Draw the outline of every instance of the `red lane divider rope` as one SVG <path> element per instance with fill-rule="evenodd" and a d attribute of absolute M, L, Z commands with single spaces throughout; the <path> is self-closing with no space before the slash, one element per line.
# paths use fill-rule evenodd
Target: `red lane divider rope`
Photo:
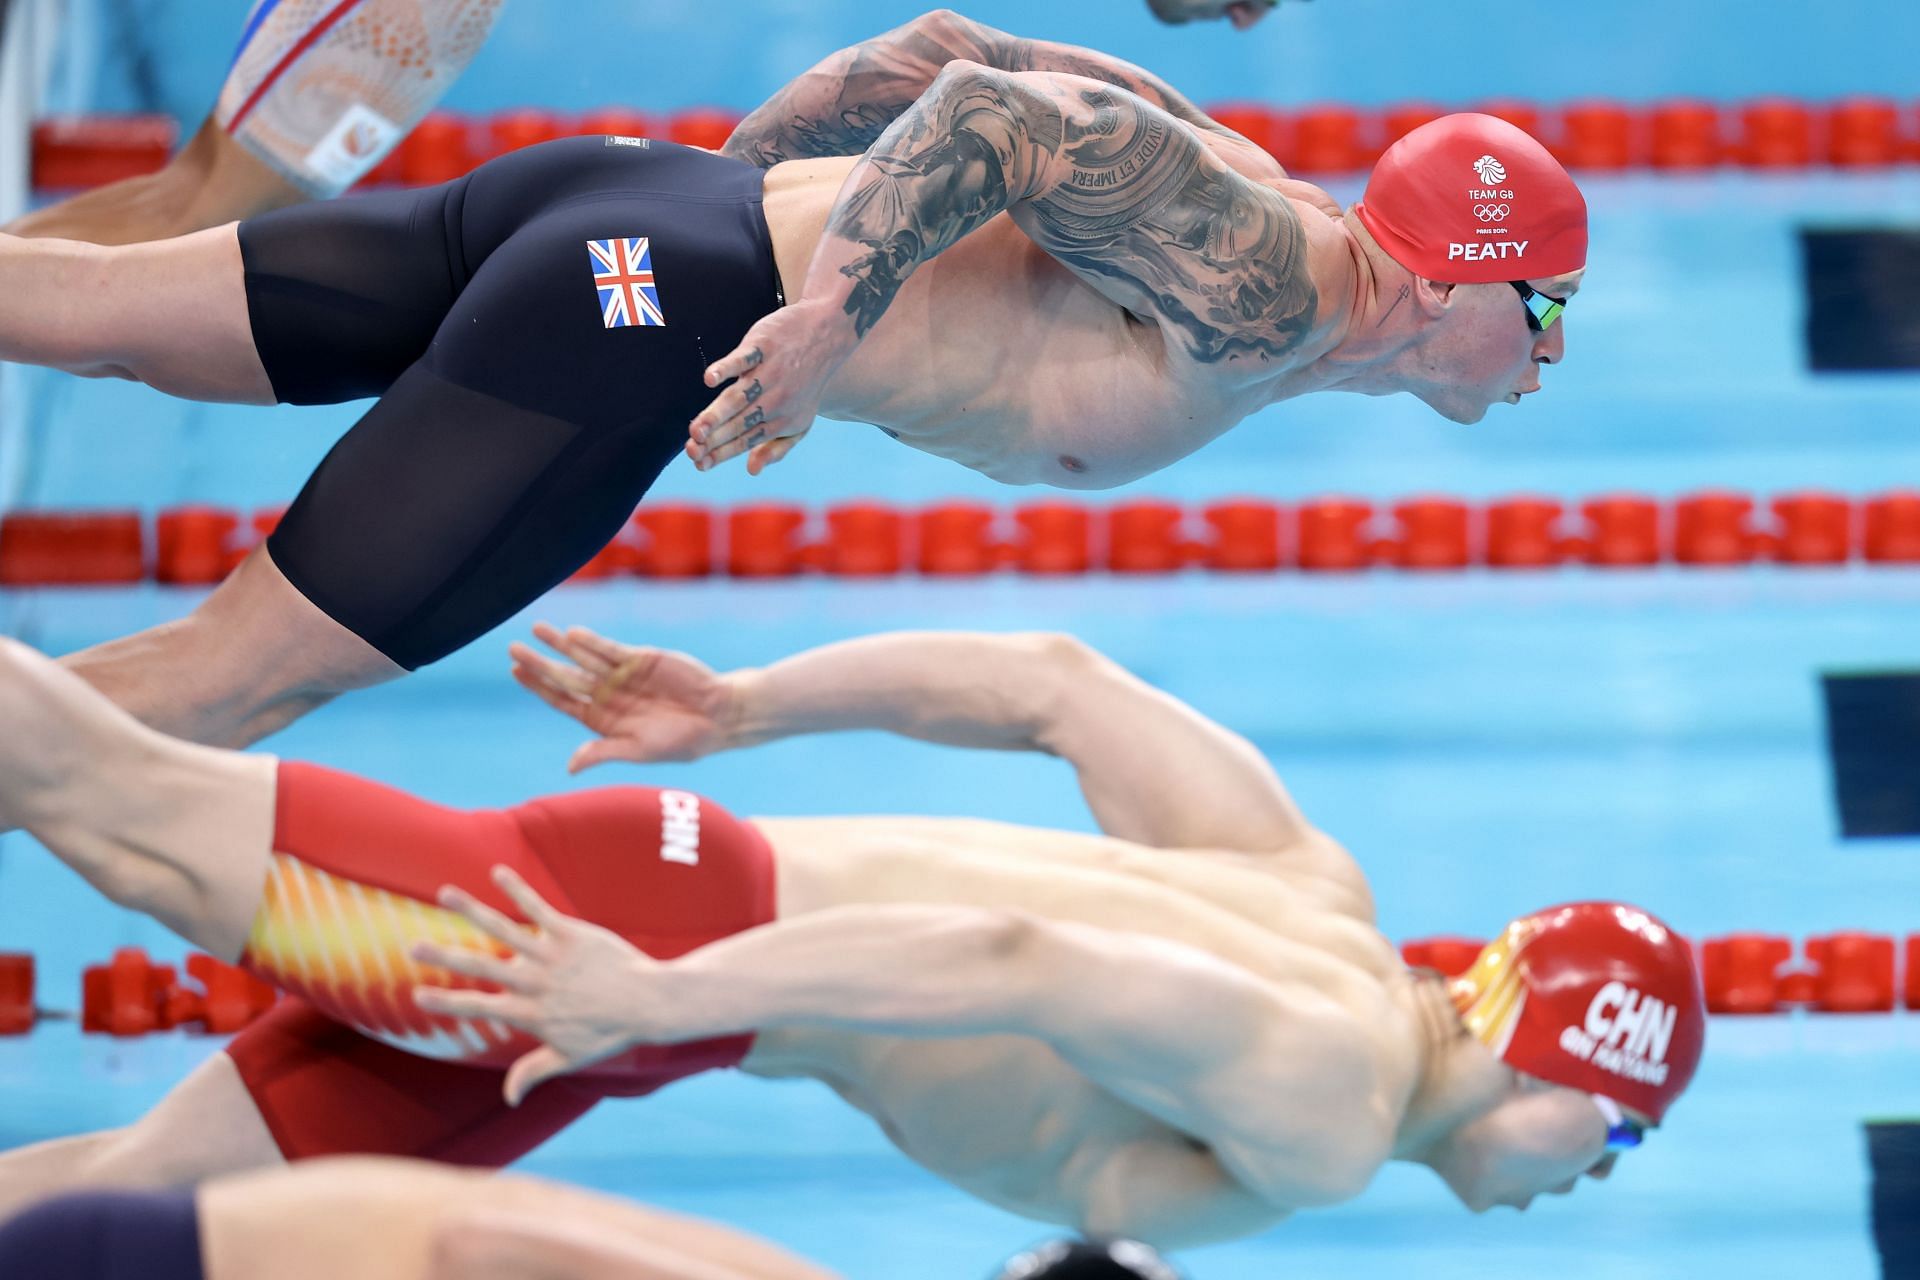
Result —
<path fill-rule="evenodd" d="M 1892 935 L 1845 931 L 1806 939 L 1796 962 L 1794 945 L 1784 934 L 1740 933 L 1707 939 L 1697 947 L 1709 1013 L 1725 1015 L 1773 1014 L 1801 1007 L 1824 1013 L 1890 1013 L 1900 1006 L 1920 1011 L 1920 934 L 1911 934 L 1900 945 Z M 1450 977 L 1466 972 L 1484 943 L 1454 936 L 1407 941 L 1400 949 L 1407 964 L 1436 969 Z M 1896 948 L 1905 956 L 1896 979 Z"/>
<path fill-rule="evenodd" d="M 1479 505 L 1448 497 L 1420 497 L 1380 506 L 1357 498 L 1328 497 L 1288 506 L 1246 497 L 1190 508 L 1166 501 L 1131 500 L 1098 507 L 1060 498 L 1007 508 L 956 501 L 912 509 L 853 501 L 816 512 L 794 504 L 756 503 L 723 510 L 681 503 L 645 504 L 616 538 L 575 573 L 576 582 L 617 578 L 780 578 L 798 575 L 962 577 L 1009 569 L 1029 575 L 1162 574 L 1194 567 L 1233 573 L 1333 573 L 1385 568 L 1414 572 L 1545 570 L 1565 566 L 1628 570 L 1663 565 L 1732 568 L 1762 563 L 1801 566 L 1920 564 L 1920 491 L 1893 491 L 1857 500 L 1817 491 L 1766 498 L 1713 489 L 1664 502 L 1642 495 L 1616 493 L 1567 504 L 1549 497 L 1515 496 Z M 0 587 L 157 582 L 205 586 L 219 581 L 273 529 L 278 509 L 251 516 L 199 505 L 160 511 L 149 534 L 140 513 L 17 510 L 0 519 Z"/>
<path fill-rule="evenodd" d="M 1775 95 L 1726 105 L 1682 98 L 1643 104 L 1591 99 L 1550 107 L 1508 100 L 1467 104 L 1510 121 L 1541 139 L 1571 169 L 1595 173 L 1643 168 L 1670 173 L 1702 171 L 1730 165 L 1765 171 L 1814 167 L 1873 168 L 1920 161 L 1920 114 L 1913 103 L 1867 95 L 1813 103 Z M 737 113 L 702 106 L 668 113 L 643 113 L 615 106 L 574 118 L 531 106 L 482 117 L 435 111 L 362 184 L 423 184 L 449 180 L 508 150 L 572 134 L 647 135 L 717 150 L 738 122 Z M 1314 175 L 1356 173 L 1368 168 L 1389 143 L 1449 108 L 1415 101 L 1372 110 L 1325 103 L 1292 109 L 1238 101 L 1210 107 L 1213 116 L 1265 148 L 1291 170 Z M 166 163 L 178 124 L 164 115 L 54 117 L 36 124 L 33 141 L 33 183 L 39 190 L 75 189 L 151 171 Z"/>
<path fill-rule="evenodd" d="M 1899 940 L 1890 935 L 1846 931 L 1807 938 L 1796 959 L 1794 944 L 1784 935 L 1740 933 L 1707 939 L 1697 945 L 1709 1013 L 1720 1015 L 1765 1015 L 1800 1009 L 1835 1014 L 1893 1013 L 1897 1008 L 1920 1011 L 1920 932 Z M 185 959 L 186 982 L 173 965 L 154 962 L 142 948 L 119 948 L 108 962 L 84 969 L 79 1014 L 82 1031 L 128 1038 L 181 1027 L 214 1035 L 239 1031 L 271 1008 L 279 997 L 270 985 L 236 967 L 195 952 Z M 25 1034 L 46 1016 L 70 1016 L 36 1006 L 34 956 L 26 953 L 0 953 L 0 1036 Z M 1399 947 L 1407 965 L 1435 969 L 1451 977 L 1465 972 L 1485 944 L 1480 940 L 1449 936 L 1408 940 Z"/>

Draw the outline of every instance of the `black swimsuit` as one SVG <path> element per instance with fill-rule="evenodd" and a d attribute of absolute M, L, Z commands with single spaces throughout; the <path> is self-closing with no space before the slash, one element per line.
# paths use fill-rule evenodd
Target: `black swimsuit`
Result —
<path fill-rule="evenodd" d="M 404 668 L 435 661 L 500 624 L 586 561 L 618 532 L 657 475 L 685 444 L 687 422 L 714 396 L 702 373 L 783 301 L 761 203 L 762 170 L 700 150 L 644 139 L 589 136 L 518 150 L 445 185 L 300 206 L 245 221 L 238 230 L 256 350 L 281 403 L 309 404 L 381 397 L 320 464 L 266 545 L 278 569 L 314 604 Z"/>

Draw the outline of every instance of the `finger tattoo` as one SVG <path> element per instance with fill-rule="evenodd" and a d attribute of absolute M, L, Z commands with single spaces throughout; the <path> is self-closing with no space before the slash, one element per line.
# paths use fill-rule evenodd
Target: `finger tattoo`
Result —
<path fill-rule="evenodd" d="M 764 428 L 759 428 L 750 433 L 746 438 L 745 443 L 749 449 L 756 447 L 765 441 L 768 435 Z"/>
<path fill-rule="evenodd" d="M 762 426 L 767 418 L 764 408 L 755 408 L 747 414 L 742 424 L 744 429 L 751 431 Z"/>
<path fill-rule="evenodd" d="M 763 362 L 763 354 L 758 347 L 748 350 L 744 357 L 745 363 L 748 368 L 756 367 Z"/>
<path fill-rule="evenodd" d="M 763 385 L 760 380 L 755 379 L 744 389 L 744 396 L 747 403 L 752 404 L 758 400 L 764 391 Z"/>

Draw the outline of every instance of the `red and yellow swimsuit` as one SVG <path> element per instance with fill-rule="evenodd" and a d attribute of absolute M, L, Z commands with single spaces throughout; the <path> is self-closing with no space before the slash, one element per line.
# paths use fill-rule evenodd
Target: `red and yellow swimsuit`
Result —
<path fill-rule="evenodd" d="M 407 951 L 422 938 L 486 948 L 493 944 L 459 917 L 434 905 L 440 887 L 452 883 L 502 911 L 517 914 L 489 879 L 494 864 L 510 865 L 557 908 L 609 928 L 652 955 L 668 959 L 774 918 L 772 853 L 756 829 L 691 793 L 640 786 L 574 792 L 501 811 L 457 812 L 330 769 L 284 762 L 279 767 L 273 860 L 268 885 L 242 964 L 294 996 L 234 1040 L 227 1050 L 287 1158 L 350 1152 L 410 1155 L 480 1164 L 501 1164 L 527 1151 L 604 1096 L 645 1094 L 693 1073 L 738 1063 L 752 1045 L 750 1034 L 672 1045 L 637 1046 L 579 1076 L 545 1085 L 516 1110 L 500 1099 L 501 1072 L 535 1042 L 497 1023 L 424 1014 L 411 1001 L 414 985 L 473 985 L 412 960 Z"/>

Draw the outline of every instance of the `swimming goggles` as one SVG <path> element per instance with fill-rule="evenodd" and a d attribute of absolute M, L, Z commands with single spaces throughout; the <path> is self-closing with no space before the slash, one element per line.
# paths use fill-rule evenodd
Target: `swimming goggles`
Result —
<path fill-rule="evenodd" d="M 1528 328 L 1535 333 L 1543 333 L 1555 323 L 1565 309 L 1566 299 L 1553 297 L 1537 292 L 1524 282 L 1512 280 L 1511 285 L 1519 294 L 1526 308 Z"/>
<path fill-rule="evenodd" d="M 1606 1148 L 1609 1153 L 1633 1149 L 1641 1145 L 1648 1126 L 1626 1115 L 1618 1103 L 1601 1095 L 1589 1094 L 1608 1126 Z"/>

